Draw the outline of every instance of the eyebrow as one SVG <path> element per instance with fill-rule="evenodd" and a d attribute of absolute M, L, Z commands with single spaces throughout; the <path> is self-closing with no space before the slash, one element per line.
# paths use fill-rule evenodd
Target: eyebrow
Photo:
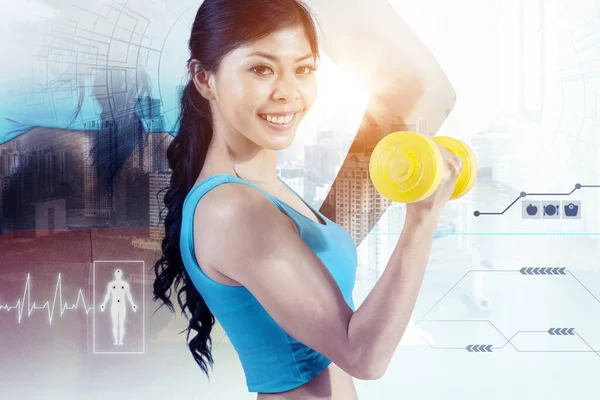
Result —
<path fill-rule="evenodd" d="M 258 51 L 248 55 L 247 59 L 248 58 L 254 56 L 258 56 L 263 57 L 269 59 L 273 61 L 277 61 L 279 59 L 275 56 L 264 52 Z M 308 58 L 313 57 L 313 53 L 310 53 L 306 55 L 295 60 L 295 62 L 298 62 Z"/>

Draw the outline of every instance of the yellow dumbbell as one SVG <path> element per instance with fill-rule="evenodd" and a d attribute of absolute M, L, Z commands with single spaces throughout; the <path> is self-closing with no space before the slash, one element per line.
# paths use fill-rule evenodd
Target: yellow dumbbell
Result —
<path fill-rule="evenodd" d="M 455 189 L 450 199 L 456 199 L 467 193 L 472 187 L 476 179 L 477 167 L 475 156 L 469 147 L 459 139 L 443 136 L 429 138 L 413 132 L 403 131 L 390 134 L 383 138 L 376 146 L 371 156 L 369 168 L 371 179 L 376 189 L 386 198 L 394 202 L 409 203 L 425 199 L 435 191 L 441 182 L 444 168 L 443 157 L 436 143 L 440 145 L 461 158 L 462 162 L 462 170 L 456 181 Z"/>

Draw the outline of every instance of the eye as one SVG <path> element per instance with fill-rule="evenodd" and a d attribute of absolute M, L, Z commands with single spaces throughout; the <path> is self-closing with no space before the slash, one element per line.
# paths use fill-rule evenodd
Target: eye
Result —
<path fill-rule="evenodd" d="M 255 72 L 260 75 L 269 75 L 267 74 L 266 74 L 258 72 L 256 71 L 263 71 L 266 69 L 273 71 L 272 70 L 269 66 L 265 65 L 260 65 L 255 67 L 254 68 L 253 66 L 252 71 Z"/>
<path fill-rule="evenodd" d="M 306 66 L 301 66 L 300 69 L 305 69 L 306 73 L 305 71 L 304 75 L 308 75 L 313 73 L 317 71 L 318 68 L 316 66 L 310 65 L 304 65 Z"/>

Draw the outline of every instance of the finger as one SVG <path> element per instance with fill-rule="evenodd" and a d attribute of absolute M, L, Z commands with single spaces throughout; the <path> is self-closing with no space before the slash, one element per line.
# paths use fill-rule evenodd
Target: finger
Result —
<path fill-rule="evenodd" d="M 458 162 L 462 162 L 462 160 L 455 154 L 444 147 L 440 145 L 438 145 L 439 148 L 444 160 L 453 162 L 454 164 L 458 164 Z"/>
<path fill-rule="evenodd" d="M 463 167 L 463 163 L 461 158 L 457 156 L 453 156 L 455 157 L 455 160 L 456 172 L 459 173 L 461 172 Z"/>
<path fill-rule="evenodd" d="M 436 143 L 442 155 L 445 166 L 444 170 L 444 175 L 446 180 L 457 180 L 462 170 L 463 164 L 461 158 L 454 153 L 450 151 L 446 148 Z"/>
<path fill-rule="evenodd" d="M 461 170 L 462 172 L 463 163 L 461 158 L 453 153 L 449 152 L 448 151 L 449 155 L 448 162 L 450 165 L 454 173 L 460 174 Z"/>

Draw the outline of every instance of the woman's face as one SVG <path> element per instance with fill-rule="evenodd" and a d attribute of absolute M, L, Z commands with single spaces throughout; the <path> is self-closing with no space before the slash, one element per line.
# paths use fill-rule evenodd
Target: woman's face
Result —
<path fill-rule="evenodd" d="M 245 45 L 231 52 L 223 59 L 217 74 L 211 78 L 213 98 L 211 102 L 214 118 L 215 130 L 225 134 L 231 141 L 231 135 L 242 136 L 261 147 L 273 150 L 285 149 L 292 144 L 299 123 L 312 106 L 317 96 L 317 87 L 314 73 L 315 61 L 309 42 L 302 26 L 279 31 L 257 42 Z"/>

